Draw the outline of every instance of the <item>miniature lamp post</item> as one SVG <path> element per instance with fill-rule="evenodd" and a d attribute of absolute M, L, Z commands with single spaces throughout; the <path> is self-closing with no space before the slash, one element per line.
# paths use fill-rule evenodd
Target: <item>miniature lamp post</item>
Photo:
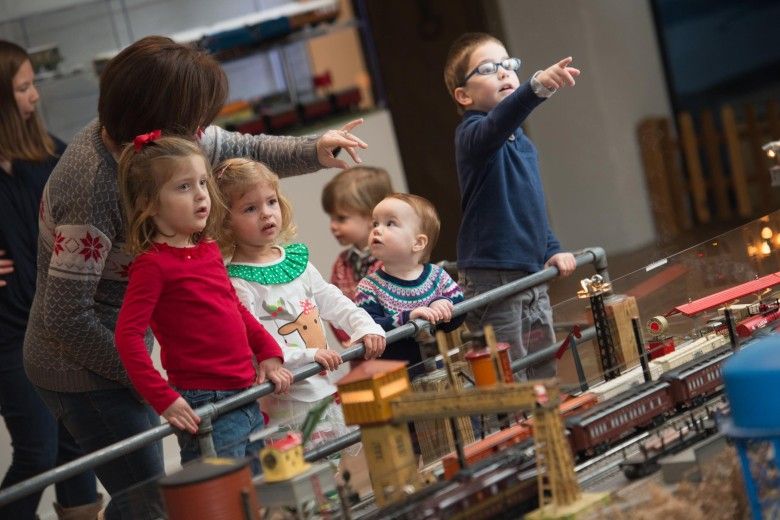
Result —
<path fill-rule="evenodd" d="M 610 380 L 620 376 L 620 368 L 611 331 L 609 325 L 603 297 L 611 292 L 611 283 L 598 274 L 581 281 L 582 290 L 576 292 L 579 299 L 588 298 L 593 316 L 600 359 L 605 380 Z"/>
<path fill-rule="evenodd" d="M 780 381 L 780 356 L 776 355 L 780 347 L 780 336 L 771 336 L 754 342 L 749 348 L 739 351 L 723 366 L 723 377 L 732 415 L 721 425 L 724 433 L 733 440 L 737 448 L 748 499 L 754 520 L 765 518 L 777 518 L 780 513 L 780 479 L 777 469 L 780 464 L 780 395 L 776 392 Z"/>

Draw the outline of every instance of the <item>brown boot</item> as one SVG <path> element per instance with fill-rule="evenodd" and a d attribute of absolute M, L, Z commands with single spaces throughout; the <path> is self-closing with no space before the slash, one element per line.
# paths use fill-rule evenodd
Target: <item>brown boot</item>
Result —
<path fill-rule="evenodd" d="M 54 507 L 58 520 L 95 520 L 98 518 L 98 514 L 101 510 L 103 505 L 103 498 L 102 494 L 98 494 L 98 500 L 94 503 L 71 507 L 64 507 L 55 502 Z"/>

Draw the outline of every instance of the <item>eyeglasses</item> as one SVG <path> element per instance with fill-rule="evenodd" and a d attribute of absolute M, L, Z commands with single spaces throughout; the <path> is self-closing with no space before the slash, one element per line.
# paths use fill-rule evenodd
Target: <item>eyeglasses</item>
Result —
<path fill-rule="evenodd" d="M 509 58 L 496 62 L 488 62 L 482 63 L 466 75 L 462 83 L 463 86 L 474 74 L 485 75 L 495 74 L 498 70 L 499 65 L 507 71 L 517 71 L 521 66 L 521 60 L 518 58 Z"/>

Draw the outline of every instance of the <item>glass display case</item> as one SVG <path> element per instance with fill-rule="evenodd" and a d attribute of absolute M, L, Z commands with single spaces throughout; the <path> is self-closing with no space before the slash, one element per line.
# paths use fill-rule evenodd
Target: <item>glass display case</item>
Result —
<path fill-rule="evenodd" d="M 611 299 L 627 297 L 634 300 L 645 343 L 671 337 L 675 342 L 675 351 L 717 328 L 723 333 L 724 317 L 723 307 L 730 304 L 746 305 L 765 300 L 776 300 L 780 292 L 780 287 L 774 287 L 774 280 L 763 278 L 780 271 L 780 211 L 777 211 L 672 255 L 658 259 L 635 271 L 612 278 Z M 583 329 L 593 324 L 593 316 L 587 301 L 573 295 L 553 307 L 555 323 L 565 325 L 557 328 L 559 341 L 569 332 L 566 328 L 578 323 Z M 586 377 L 590 385 L 604 378 L 595 340 L 588 340 L 579 345 Z M 734 293 L 722 295 L 718 303 L 699 310 L 694 306 L 677 309 L 682 306 L 756 280 L 764 280 L 751 287 L 747 287 L 740 298 L 730 298 Z M 578 383 L 571 351 L 566 351 L 559 363 L 559 376 L 563 385 L 574 385 Z M 764 334 L 766 322 L 745 334 L 740 339 L 745 342 L 755 334 Z M 666 323 L 663 329 L 654 330 L 655 317 L 662 317 Z M 736 326 L 747 317 L 747 312 L 735 313 Z M 616 349 L 621 349 L 620 340 L 626 337 L 613 337 Z M 581 268 L 573 276 L 582 278 L 586 270 Z M 609 305 L 610 295 L 604 298 Z M 769 314 L 770 320 L 776 316 Z M 619 366 L 623 370 L 629 367 Z"/>

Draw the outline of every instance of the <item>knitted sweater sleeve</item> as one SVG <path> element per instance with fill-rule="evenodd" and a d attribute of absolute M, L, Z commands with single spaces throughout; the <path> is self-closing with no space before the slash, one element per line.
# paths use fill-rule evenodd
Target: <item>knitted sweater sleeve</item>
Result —
<path fill-rule="evenodd" d="M 316 171 L 322 168 L 317 157 L 316 143 L 320 136 L 308 136 L 300 137 L 257 135 L 243 134 L 236 132 L 230 132 L 216 126 L 209 126 L 204 133 L 200 143 L 212 165 L 216 166 L 220 161 L 231 158 L 247 157 L 265 164 L 281 177 L 293 176 Z"/>
<path fill-rule="evenodd" d="M 109 186 L 99 183 L 92 185 L 83 180 L 91 175 L 71 164 L 71 169 L 78 173 L 80 185 L 75 186 L 66 178 L 53 179 L 46 187 L 41 213 L 47 228 L 52 230 L 51 243 L 47 238 L 45 250 L 50 248 L 51 254 L 45 287 L 38 289 L 43 291 L 43 326 L 49 334 L 57 335 L 58 343 L 67 351 L 67 357 L 89 370 L 105 378 L 130 387 L 130 382 L 115 349 L 113 331 L 101 322 L 95 311 L 95 298 L 112 244 L 113 237 L 117 236 L 121 220 L 113 217 L 120 214 L 115 192 Z"/>
<path fill-rule="evenodd" d="M 554 234 L 552 230 L 548 226 L 547 239 L 547 246 L 544 259 L 546 261 L 554 255 L 561 251 L 561 247 L 560 243 Z"/>
<path fill-rule="evenodd" d="M 452 279 L 446 271 L 436 266 L 440 274 L 438 282 L 436 285 L 438 296 L 434 299 L 447 299 L 454 305 L 464 301 L 464 296 L 462 291 L 458 284 Z M 465 314 L 452 318 L 449 322 L 438 324 L 437 329 L 447 332 L 451 332 L 460 326 L 465 320 L 466 315 Z"/>
<path fill-rule="evenodd" d="M 369 277 L 365 277 L 358 283 L 357 294 L 355 303 L 361 308 L 368 313 L 375 323 L 382 327 L 383 330 L 389 331 L 395 328 L 397 324 L 394 323 L 393 316 L 386 312 L 379 299 L 374 286 L 370 281 Z"/>

